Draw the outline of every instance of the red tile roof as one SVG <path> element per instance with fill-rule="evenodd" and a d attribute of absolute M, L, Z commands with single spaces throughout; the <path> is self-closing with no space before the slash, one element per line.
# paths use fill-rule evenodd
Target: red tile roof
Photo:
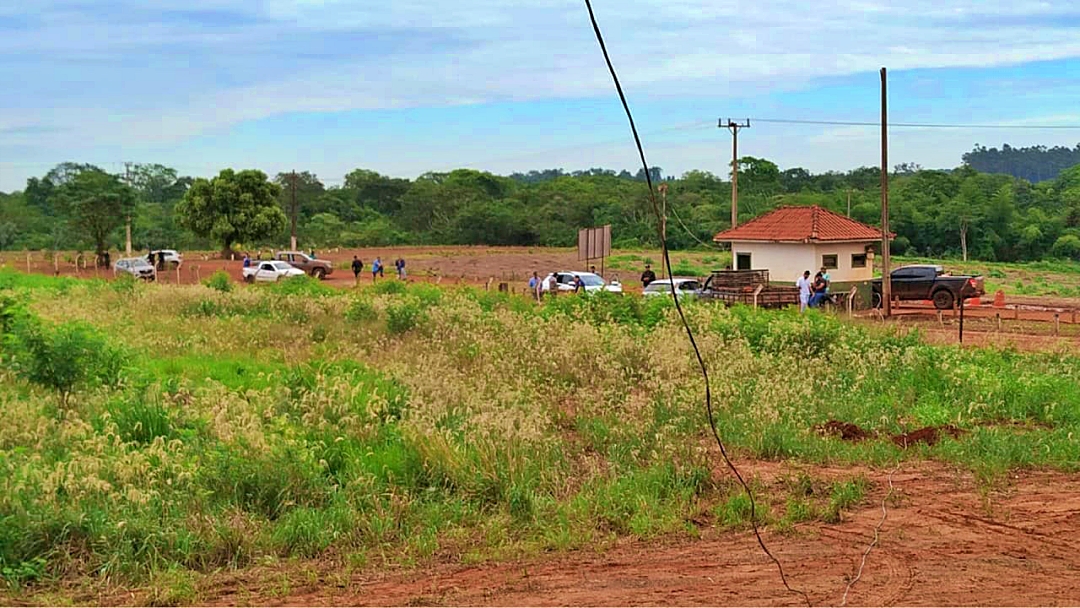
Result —
<path fill-rule="evenodd" d="M 801 243 L 826 242 L 850 242 L 873 241 L 881 239 L 881 230 L 851 219 L 815 205 L 816 206 L 790 206 L 782 207 L 734 228 L 716 234 L 713 240 L 726 242 L 735 241 L 796 242 Z"/>

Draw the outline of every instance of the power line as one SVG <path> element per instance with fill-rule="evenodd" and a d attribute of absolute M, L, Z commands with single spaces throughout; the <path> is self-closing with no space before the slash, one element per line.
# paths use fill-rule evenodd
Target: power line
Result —
<path fill-rule="evenodd" d="M 757 521 L 756 502 L 752 491 L 740 472 L 729 456 L 725 445 L 719 433 L 713 410 L 710 383 L 707 366 L 699 348 L 691 326 L 686 318 L 675 287 L 675 282 L 671 281 L 670 286 L 675 308 L 696 358 L 702 377 L 704 385 L 706 411 L 710 429 L 726 465 L 738 481 L 748 498 L 750 505 L 750 521 L 753 532 L 762 550 L 777 567 L 782 584 L 789 592 L 801 595 L 808 607 L 812 605 L 809 597 L 806 592 L 791 587 L 788 581 L 781 562 L 770 550 L 761 535 Z M 650 170 L 633 116 L 616 71 L 612 63 L 590 0 L 584 0 L 593 30 L 627 119 L 641 163 L 649 193 L 650 201 L 658 222 L 662 258 L 669 277 L 671 276 L 671 262 L 663 227 L 664 221 L 650 174 Z"/>
<path fill-rule="evenodd" d="M 905 123 L 889 122 L 889 128 L 937 128 L 960 129 L 1003 129 L 1026 130 L 1080 130 L 1080 125 L 1046 125 L 988 124 L 932 123 Z M 816 120 L 769 118 L 750 118 L 751 121 L 763 123 L 809 125 L 850 126 L 880 127 L 880 122 L 862 121 Z"/>

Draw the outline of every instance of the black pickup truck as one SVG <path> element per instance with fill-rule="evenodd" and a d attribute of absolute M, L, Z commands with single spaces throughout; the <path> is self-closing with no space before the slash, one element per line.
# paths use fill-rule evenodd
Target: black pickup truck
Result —
<path fill-rule="evenodd" d="M 941 266 L 931 265 L 911 265 L 898 268 L 891 273 L 891 291 L 893 299 L 908 301 L 930 300 L 938 310 L 951 309 L 961 297 L 965 299 L 985 295 L 983 276 L 956 276 L 947 274 Z M 872 280 L 872 303 L 875 309 L 882 305 L 882 278 Z"/>

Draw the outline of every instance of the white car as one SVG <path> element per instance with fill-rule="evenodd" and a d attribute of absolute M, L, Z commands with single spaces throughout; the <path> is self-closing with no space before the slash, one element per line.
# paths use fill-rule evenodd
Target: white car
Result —
<path fill-rule="evenodd" d="M 160 254 L 164 254 L 165 262 L 172 267 L 179 267 L 183 262 L 181 254 L 175 250 L 155 250 L 151 252 L 154 257 L 155 265 Z"/>
<path fill-rule="evenodd" d="M 282 261 L 264 261 L 260 262 L 256 262 L 251 266 L 242 270 L 242 275 L 245 282 L 252 283 L 257 281 L 264 282 L 275 282 L 283 278 L 287 278 L 299 276 L 305 276 L 305 272 Z"/>
<path fill-rule="evenodd" d="M 150 265 L 146 259 L 141 257 L 135 258 L 127 258 L 118 260 L 114 265 L 114 271 L 117 273 L 126 273 L 143 280 L 152 281 L 156 280 L 156 271 L 154 266 Z"/>
<path fill-rule="evenodd" d="M 556 278 L 558 292 L 575 292 L 575 278 L 580 278 L 584 284 L 584 288 L 587 293 L 603 291 L 614 293 L 622 293 L 622 286 L 617 280 L 609 284 L 601 276 L 588 272 L 565 271 L 547 275 L 543 280 L 541 286 L 542 291 L 550 291 L 550 283 L 552 276 Z"/>
<path fill-rule="evenodd" d="M 698 290 L 702 288 L 699 280 L 695 278 L 676 277 L 672 279 L 662 279 L 653 281 L 643 290 L 642 295 L 648 297 L 654 297 L 664 295 L 671 296 L 671 285 L 674 281 L 676 291 L 680 298 L 687 297 L 695 297 Z"/>

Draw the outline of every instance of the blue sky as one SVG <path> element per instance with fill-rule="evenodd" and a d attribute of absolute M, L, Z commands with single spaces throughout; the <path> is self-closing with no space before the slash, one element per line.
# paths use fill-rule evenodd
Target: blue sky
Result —
<path fill-rule="evenodd" d="M 277 171 L 312 170 L 331 185 L 356 166 L 404 177 L 464 166 L 504 173 L 533 168 L 635 168 L 635 153 L 582 4 L 579 0 L 486 0 L 363 2 L 339 0 L 24 0 L 0 5 L 0 188 L 9 192 L 60 161 L 92 162 L 117 172 L 124 161 L 161 162 L 193 175 L 210 175 L 227 166 Z M 724 173 L 731 137 L 716 126 L 717 117 L 876 120 L 879 66 L 889 67 L 891 121 L 1080 125 L 1080 6 L 1070 0 L 839 0 L 829 3 L 786 0 L 596 0 L 594 6 L 639 122 L 650 162 L 672 175 L 696 168 Z M 818 171 L 877 164 L 877 131 L 873 128 L 757 124 L 740 136 L 740 152 Z M 891 134 L 890 161 L 951 168 L 972 145 L 1077 145 L 1080 130 L 895 129 Z"/>

